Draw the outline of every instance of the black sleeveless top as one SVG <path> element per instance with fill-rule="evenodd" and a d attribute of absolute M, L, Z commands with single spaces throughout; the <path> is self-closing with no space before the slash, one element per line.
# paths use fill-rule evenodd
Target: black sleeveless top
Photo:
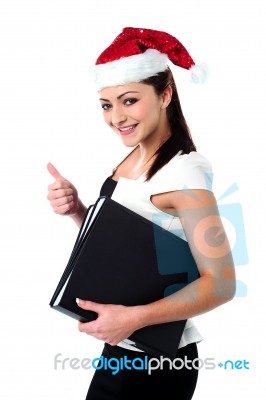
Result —
<path fill-rule="evenodd" d="M 112 198 L 111 197 L 116 187 L 117 183 L 117 181 L 113 180 L 110 175 L 104 182 L 100 190 L 100 196 L 104 196 Z"/>

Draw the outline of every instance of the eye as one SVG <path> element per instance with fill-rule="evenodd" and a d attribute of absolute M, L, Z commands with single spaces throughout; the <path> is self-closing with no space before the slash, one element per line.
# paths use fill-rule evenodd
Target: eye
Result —
<path fill-rule="evenodd" d="M 106 104 L 102 104 L 101 106 L 104 111 L 108 111 L 111 107 L 111 105 L 107 103 Z"/>
<path fill-rule="evenodd" d="M 126 99 L 124 103 L 129 106 L 135 104 L 138 100 L 135 98 L 128 98 L 130 99 Z"/>

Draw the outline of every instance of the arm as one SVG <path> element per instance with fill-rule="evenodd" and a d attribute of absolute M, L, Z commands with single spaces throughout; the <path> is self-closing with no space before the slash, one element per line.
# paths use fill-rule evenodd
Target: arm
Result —
<path fill-rule="evenodd" d="M 47 168 L 50 174 L 55 178 L 55 182 L 48 186 L 48 193 L 47 197 L 55 213 L 62 215 L 67 215 L 71 217 L 77 225 L 79 228 L 83 220 L 86 212 L 86 208 L 79 198 L 78 196 L 78 192 L 74 185 L 63 177 L 60 174 L 54 166 L 50 163 L 48 163 Z"/>
<path fill-rule="evenodd" d="M 181 220 L 185 233 L 200 274 L 199 278 L 181 290 L 167 297 L 146 305 L 126 307 L 120 305 L 98 304 L 88 301 L 82 301 L 78 304 L 85 309 L 92 310 L 98 313 L 97 320 L 87 323 L 79 323 L 79 330 L 90 334 L 113 345 L 126 338 L 136 330 L 149 325 L 186 319 L 209 311 L 232 299 L 235 292 L 235 272 L 229 244 L 219 215 L 215 198 L 211 192 L 204 190 L 191 190 L 189 191 L 176 191 L 160 195 L 165 197 L 165 203 L 169 204 L 171 213 L 178 215 Z"/>
<path fill-rule="evenodd" d="M 169 203 L 171 207 L 178 215 L 180 219 L 193 255 L 199 270 L 200 278 L 181 290 L 163 299 L 145 306 L 139 306 L 139 323 L 140 327 L 153 324 L 185 319 L 207 312 L 227 302 L 233 298 L 235 293 L 235 271 L 231 252 L 229 244 L 218 210 L 215 198 L 211 192 L 204 190 L 185 190 L 167 193 Z"/>

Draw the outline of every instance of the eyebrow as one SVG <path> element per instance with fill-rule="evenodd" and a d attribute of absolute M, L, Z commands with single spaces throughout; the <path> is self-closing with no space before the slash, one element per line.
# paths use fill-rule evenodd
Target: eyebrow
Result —
<path fill-rule="evenodd" d="M 120 99 L 127 94 L 132 93 L 139 93 L 141 92 L 133 91 L 129 91 L 127 92 L 126 92 L 118 96 L 117 99 L 118 100 Z M 101 98 L 98 100 L 110 102 L 110 100 L 102 98 Z"/>

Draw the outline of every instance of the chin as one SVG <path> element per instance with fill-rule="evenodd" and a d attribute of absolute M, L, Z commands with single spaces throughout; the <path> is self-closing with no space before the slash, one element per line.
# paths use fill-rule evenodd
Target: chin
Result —
<path fill-rule="evenodd" d="M 125 138 L 121 136 L 120 135 L 120 139 L 124 146 L 131 148 L 137 146 L 139 143 L 140 142 L 132 138 L 132 140 L 128 140 Z"/>
<path fill-rule="evenodd" d="M 123 143 L 125 147 L 132 148 L 136 147 L 138 144 L 139 143 L 135 144 L 130 144 L 122 142 Z"/>

